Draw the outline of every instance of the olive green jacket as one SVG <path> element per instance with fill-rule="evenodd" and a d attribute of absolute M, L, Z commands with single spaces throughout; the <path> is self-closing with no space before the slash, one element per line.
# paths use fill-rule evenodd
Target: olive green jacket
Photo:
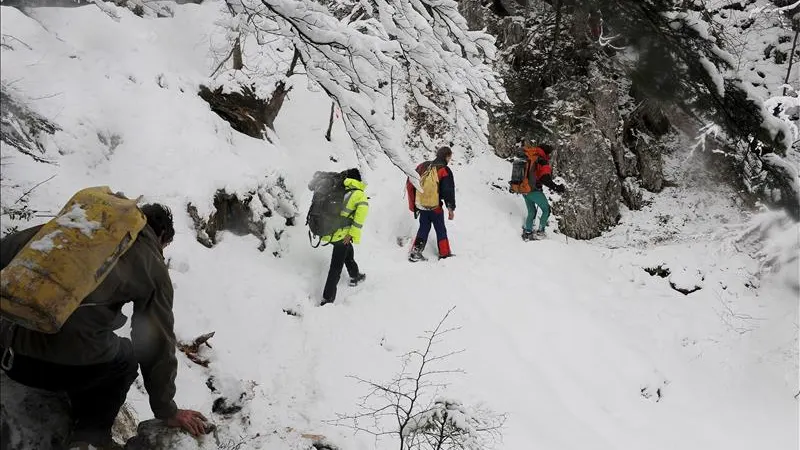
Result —
<path fill-rule="evenodd" d="M 133 302 L 133 311 L 131 337 L 146 389 L 149 395 L 151 408 L 156 418 L 164 419 L 174 416 L 177 410 L 174 400 L 177 363 L 175 354 L 176 342 L 173 327 L 173 287 L 158 238 L 151 227 L 145 226 L 132 246 L 120 259 L 104 281 L 89 295 L 69 318 L 58 333 L 46 334 L 13 325 L 6 320 L 0 320 L 0 347 L 11 347 L 16 353 L 55 364 L 72 365 L 92 365 L 111 361 L 119 350 L 121 339 L 114 331 L 126 324 L 126 318 L 121 312 L 123 304 Z M 37 232 L 41 225 L 5 236 L 0 243 L 0 268 L 5 268 L 13 258 Z"/>

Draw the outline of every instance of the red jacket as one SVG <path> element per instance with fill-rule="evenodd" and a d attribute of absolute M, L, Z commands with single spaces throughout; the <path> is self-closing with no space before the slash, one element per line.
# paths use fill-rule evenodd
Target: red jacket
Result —
<path fill-rule="evenodd" d="M 526 148 L 527 152 L 536 158 L 531 162 L 535 181 L 535 186 L 530 186 L 535 190 L 541 190 L 543 185 L 545 185 L 552 189 L 556 189 L 556 185 L 552 179 L 552 169 L 550 163 L 550 156 L 541 148 L 537 147 L 531 148 Z"/>
<path fill-rule="evenodd" d="M 432 163 L 439 166 L 437 173 L 439 180 L 439 191 L 440 205 L 435 211 L 442 212 L 442 201 L 450 211 L 455 210 L 456 206 L 455 197 L 455 192 L 453 176 L 451 169 L 443 162 L 434 160 L 422 163 L 416 167 L 417 174 L 422 175 Z M 416 189 L 409 179 L 407 179 L 406 186 L 409 210 L 416 213 Z"/>

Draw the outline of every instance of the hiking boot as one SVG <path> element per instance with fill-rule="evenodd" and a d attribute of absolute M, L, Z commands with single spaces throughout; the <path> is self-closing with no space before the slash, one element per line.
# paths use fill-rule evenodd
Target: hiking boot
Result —
<path fill-rule="evenodd" d="M 521 236 L 523 241 L 527 242 L 535 239 L 534 234 L 532 231 L 524 231 L 523 229 L 523 232 Z"/>
<path fill-rule="evenodd" d="M 546 232 L 543 230 L 539 230 L 535 232 L 534 238 L 537 240 L 545 239 L 547 236 Z"/>
<path fill-rule="evenodd" d="M 449 254 L 439 256 L 439 260 L 446 259 L 455 256 L 453 253 L 449 253 Z"/>
<path fill-rule="evenodd" d="M 324 306 L 328 304 L 331 304 L 335 301 L 333 300 L 327 300 L 323 298 L 321 302 L 320 301 L 320 306 Z"/>
<path fill-rule="evenodd" d="M 409 254 L 408 261 L 413 262 L 424 261 L 428 259 L 419 252 L 413 252 Z"/>
<path fill-rule="evenodd" d="M 358 285 L 360 283 L 365 280 L 366 276 L 364 273 L 359 273 L 355 278 L 351 278 L 349 282 L 349 286 L 354 287 Z"/>

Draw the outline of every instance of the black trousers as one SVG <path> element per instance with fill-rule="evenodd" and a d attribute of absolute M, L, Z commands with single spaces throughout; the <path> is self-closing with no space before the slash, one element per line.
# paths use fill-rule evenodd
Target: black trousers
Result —
<path fill-rule="evenodd" d="M 353 244 L 346 245 L 341 242 L 336 242 L 332 244 L 333 249 L 331 261 L 326 283 L 323 293 L 323 302 L 332 302 L 336 299 L 337 287 L 343 267 L 347 268 L 348 273 L 351 278 L 356 278 L 359 274 L 359 268 L 354 259 L 354 253 Z"/>
<path fill-rule="evenodd" d="M 117 415 L 125 401 L 130 387 L 138 375 L 138 366 L 131 340 L 120 338 L 120 350 L 112 361 L 95 365 L 73 366 L 55 364 L 16 354 L 11 368 L 6 374 L 13 380 L 30 387 L 57 392 L 66 392 L 70 401 L 73 425 L 72 441 L 81 440 L 100 444 L 108 441 L 111 437 L 111 430 Z"/>

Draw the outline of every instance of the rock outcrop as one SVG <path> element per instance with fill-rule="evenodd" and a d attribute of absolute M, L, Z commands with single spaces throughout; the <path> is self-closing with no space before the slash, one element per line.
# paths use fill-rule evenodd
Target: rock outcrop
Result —
<path fill-rule="evenodd" d="M 578 239 L 586 239 L 597 237 L 602 231 L 615 224 L 619 217 L 620 182 L 616 174 L 609 141 L 603 137 L 598 129 L 589 127 L 569 134 L 557 152 L 554 164 L 557 173 L 571 182 L 564 199 L 554 205 L 554 211 L 559 215 L 559 228 L 563 233 Z"/>
<path fill-rule="evenodd" d="M 9 378 L 4 372 L 0 371 L 0 450 L 46 450 L 63 448 L 69 437 L 70 425 L 70 407 L 66 395 L 32 388 L 17 383 Z M 121 410 L 112 429 L 113 438 L 119 443 L 125 443 L 127 450 L 215 450 L 219 448 L 215 432 L 197 439 L 179 429 L 167 427 L 161 420 L 147 420 L 137 425 L 138 420 L 134 412 L 126 404 Z"/>
<path fill-rule="evenodd" d="M 285 227 L 293 226 L 299 211 L 292 194 L 286 186 L 283 177 L 274 174 L 269 176 L 256 188 L 246 193 L 230 193 L 224 190 L 218 190 L 213 199 L 214 210 L 207 216 L 202 215 L 196 206 L 190 203 L 187 206 L 187 211 L 194 223 L 198 242 L 209 248 L 217 244 L 220 232 L 228 231 L 237 235 L 253 234 L 261 241 L 259 250 L 264 251 L 269 249 L 275 256 L 280 256 L 282 248 L 279 244 Z"/>
<path fill-rule="evenodd" d="M 490 112 L 489 140 L 498 156 L 505 158 L 510 156 L 520 138 L 553 144 L 558 150 L 554 158 L 554 175 L 562 177 L 568 185 L 568 192 L 553 206 L 561 231 L 574 238 L 585 239 L 596 237 L 619 220 L 621 203 L 633 210 L 643 207 L 643 189 L 658 193 L 664 186 L 662 155 L 664 148 L 663 140 L 673 128 L 658 104 L 638 99 L 632 82 L 614 57 L 613 49 L 598 46 L 589 36 L 596 31 L 589 26 L 592 12 L 562 3 L 559 12 L 554 11 L 552 2 L 532 0 L 526 2 L 466 0 L 460 3 L 460 10 L 472 28 L 485 29 L 496 37 L 502 55 L 495 66 L 503 75 L 512 107 Z"/>
<path fill-rule="evenodd" d="M 67 440 L 70 427 L 69 408 L 69 402 L 66 396 L 27 387 L 8 378 L 5 372 L 0 371 L 0 450 L 21 450 L 57 448 Z"/>
<path fill-rule="evenodd" d="M 70 410 L 69 401 L 66 395 L 28 387 L 11 380 L 4 372 L 0 371 L 0 449 L 4 450 L 61 449 L 69 437 L 70 427 Z M 135 435 L 138 420 L 135 413 L 125 404 L 119 413 L 112 429 L 112 435 L 117 442 L 123 443 Z"/>

